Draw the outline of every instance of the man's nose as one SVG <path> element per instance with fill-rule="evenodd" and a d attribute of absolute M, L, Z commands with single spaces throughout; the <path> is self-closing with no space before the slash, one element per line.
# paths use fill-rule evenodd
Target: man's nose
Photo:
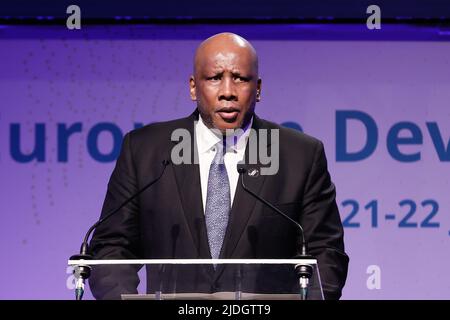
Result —
<path fill-rule="evenodd" d="M 235 83 L 231 77 L 224 77 L 220 87 L 219 98 L 219 100 L 225 100 L 229 101 L 233 100 L 237 101 L 237 95 Z"/>

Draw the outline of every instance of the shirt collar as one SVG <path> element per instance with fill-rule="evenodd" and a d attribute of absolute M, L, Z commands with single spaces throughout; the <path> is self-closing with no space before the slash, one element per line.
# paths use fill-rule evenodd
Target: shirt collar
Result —
<path fill-rule="evenodd" d="M 206 126 L 200 114 L 199 119 L 195 124 L 195 131 L 197 143 L 197 146 L 199 154 L 205 153 L 212 149 L 216 144 L 222 140 L 222 137 L 217 135 L 211 130 Z M 253 123 L 253 117 L 252 117 L 246 127 L 241 130 L 237 130 L 234 134 L 226 137 L 226 145 L 228 150 L 232 150 L 236 153 L 243 154 L 245 150 L 246 146 L 247 139 L 250 133 L 250 129 Z"/>

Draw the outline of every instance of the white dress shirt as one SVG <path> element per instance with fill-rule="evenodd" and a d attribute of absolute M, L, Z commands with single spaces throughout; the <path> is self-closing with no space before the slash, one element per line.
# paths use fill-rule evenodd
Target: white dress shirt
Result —
<path fill-rule="evenodd" d="M 205 213 L 208 181 L 210 166 L 216 154 L 216 144 L 220 141 L 222 141 L 222 136 L 217 135 L 207 127 L 199 115 L 199 121 L 195 122 L 194 128 L 196 139 L 199 161 L 200 176 L 203 207 Z M 231 206 L 232 206 L 239 176 L 237 169 L 237 163 L 244 159 L 247 139 L 249 135 L 253 120 L 253 117 L 247 126 L 238 134 L 232 135 L 227 137 L 226 140 L 227 151 L 224 157 L 224 161 L 228 176 L 230 188 L 230 192 Z"/>

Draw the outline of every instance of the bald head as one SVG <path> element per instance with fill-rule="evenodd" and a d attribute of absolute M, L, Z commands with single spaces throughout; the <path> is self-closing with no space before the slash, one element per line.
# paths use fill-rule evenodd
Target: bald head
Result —
<path fill-rule="evenodd" d="M 197 107 L 203 120 L 208 127 L 218 129 L 222 132 L 231 129 L 244 128 L 253 116 L 255 104 L 260 98 L 261 80 L 258 76 L 258 60 L 256 52 L 252 45 L 245 39 L 235 34 L 229 33 L 220 33 L 209 38 L 202 42 L 195 53 L 194 66 L 194 73 L 190 78 L 190 91 L 191 99 L 197 102 Z"/>
<path fill-rule="evenodd" d="M 258 59 L 256 51 L 249 41 L 234 33 L 224 32 L 212 36 L 203 41 L 198 47 L 195 53 L 194 64 L 194 74 L 196 74 L 197 70 L 204 65 L 205 60 L 214 56 L 218 53 L 233 52 L 238 55 L 248 58 L 248 62 L 252 65 L 257 77 L 258 73 Z"/>

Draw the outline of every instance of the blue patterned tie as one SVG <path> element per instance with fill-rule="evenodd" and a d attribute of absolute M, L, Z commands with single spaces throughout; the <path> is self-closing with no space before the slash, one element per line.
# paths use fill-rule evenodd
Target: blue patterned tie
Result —
<path fill-rule="evenodd" d="M 224 162 L 224 151 L 223 143 L 219 142 L 216 146 L 216 154 L 211 164 L 209 172 L 207 191 L 206 207 L 205 212 L 206 225 L 211 255 L 213 259 L 219 258 L 220 253 L 228 222 L 230 207 L 230 190 L 229 181 L 226 168 Z"/>

